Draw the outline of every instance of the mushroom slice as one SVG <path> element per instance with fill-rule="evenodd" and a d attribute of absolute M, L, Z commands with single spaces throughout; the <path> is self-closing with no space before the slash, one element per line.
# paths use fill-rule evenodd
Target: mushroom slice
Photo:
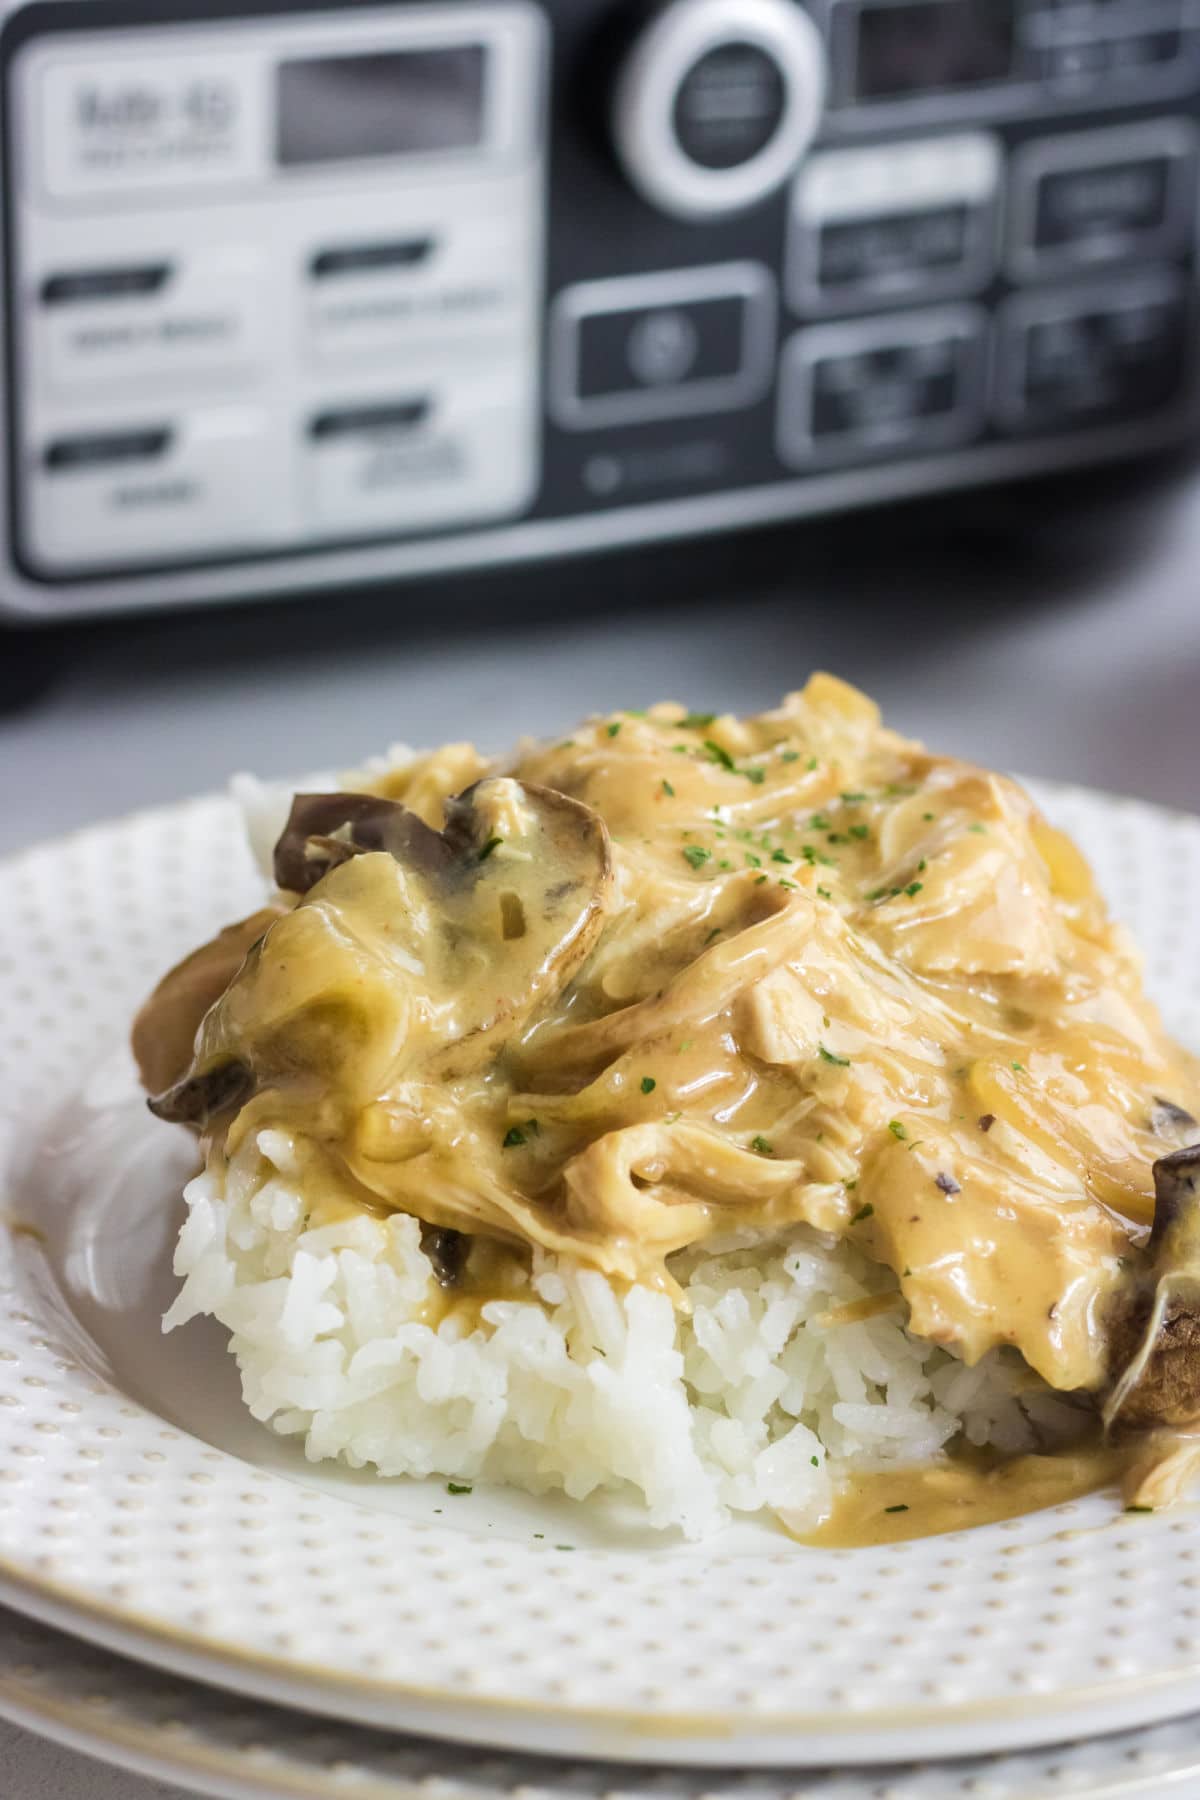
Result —
<path fill-rule="evenodd" d="M 246 956 L 285 909 L 271 905 L 226 928 L 169 971 L 140 1008 L 132 1027 L 131 1044 L 143 1085 L 151 1094 L 160 1092 L 181 1080 L 191 1064 L 197 1032 L 205 1014 L 230 984 Z"/>
<path fill-rule="evenodd" d="M 1158 1159 L 1153 1166 L 1156 1199 L 1154 1225 L 1145 1250 L 1145 1272 L 1136 1296 L 1117 1335 L 1122 1367 L 1102 1410 L 1105 1427 L 1181 1427 L 1200 1419 L 1200 1143 Z"/>
<path fill-rule="evenodd" d="M 326 870 L 273 925 L 202 1022 L 193 1063 L 182 1081 L 153 1104 L 159 1116 L 202 1124 L 247 1094 L 230 1069 L 248 1070 L 255 1090 L 287 1088 L 301 1099 L 315 1125 L 322 1106 L 342 1123 L 402 1081 L 448 1079 L 477 1069 L 576 971 L 601 931 L 613 883 L 610 843 L 598 813 L 556 792 L 505 778 L 487 778 L 447 804 L 445 830 L 436 833 L 397 803 L 375 800 L 360 809 L 357 796 L 301 796 L 280 846 L 284 873 L 305 880 L 324 857 Z"/>

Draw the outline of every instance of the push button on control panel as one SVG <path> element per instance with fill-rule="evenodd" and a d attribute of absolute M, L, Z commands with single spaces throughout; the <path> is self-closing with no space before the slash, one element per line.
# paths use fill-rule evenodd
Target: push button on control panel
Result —
<path fill-rule="evenodd" d="M 788 255 L 788 300 L 798 313 L 875 304 L 882 298 L 914 294 L 938 297 L 982 288 L 994 270 L 996 221 L 1002 162 L 997 140 L 986 133 L 964 133 L 909 142 L 828 152 L 812 159 L 797 177 L 793 190 Z"/>
<path fill-rule="evenodd" d="M 1020 432 L 1049 430 L 1158 410 L 1183 391 L 1187 337 L 1187 312 L 1181 282 L 1166 272 L 1107 286 L 1104 290 L 1018 297 L 1008 303 L 1001 324 L 997 409 L 1002 422 Z"/>
<path fill-rule="evenodd" d="M 980 419 L 984 330 L 983 317 L 970 308 L 867 321 L 855 326 L 827 326 L 796 334 L 785 351 L 780 393 L 778 436 L 781 457 L 796 465 L 916 451 L 959 441 L 973 433 Z"/>
<path fill-rule="evenodd" d="M 760 397 L 769 380 L 775 333 L 774 287 L 766 271 L 751 263 L 581 285 L 560 295 L 555 311 L 552 340 L 552 402 L 559 422 L 574 430 L 735 408 Z"/>
<path fill-rule="evenodd" d="M 1029 144 L 1019 154 L 1014 167 L 1012 263 L 1018 277 L 1029 277 L 1173 249 L 1190 235 L 1196 188 L 1196 128 L 1187 120 L 1162 120 L 1113 131 L 1079 133 Z"/>
<path fill-rule="evenodd" d="M 51 267 L 41 278 L 33 325 L 47 388 L 70 398 L 84 388 L 118 383 L 123 389 L 164 378 L 239 369 L 257 361 L 263 350 L 265 309 L 262 259 L 254 249 L 216 247 L 202 256 L 152 258 L 128 262 Z"/>

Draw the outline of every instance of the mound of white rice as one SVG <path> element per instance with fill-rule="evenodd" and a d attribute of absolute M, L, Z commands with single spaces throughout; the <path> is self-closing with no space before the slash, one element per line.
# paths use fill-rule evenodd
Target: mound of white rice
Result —
<path fill-rule="evenodd" d="M 679 1255 L 671 1265 L 690 1302 L 690 1315 L 648 1288 L 617 1292 L 602 1275 L 543 1256 L 534 1262 L 527 1298 L 488 1302 L 475 1325 L 440 1316 L 443 1299 L 414 1218 L 360 1216 L 310 1229 L 288 1137 L 265 1131 L 242 1148 L 223 1181 L 209 1172 L 192 1180 L 174 1266 L 184 1285 L 163 1323 L 168 1330 L 203 1312 L 228 1327 L 250 1412 L 282 1434 L 302 1435 L 308 1456 L 374 1466 L 382 1474 L 504 1481 L 539 1493 L 559 1488 L 574 1499 L 611 1489 L 642 1497 L 651 1523 L 703 1537 L 736 1513 L 775 1509 L 797 1530 L 818 1522 L 845 1472 L 927 1461 L 961 1430 L 972 1443 L 1021 1452 L 1077 1430 L 1078 1411 L 1035 1380 L 1016 1356 L 999 1352 L 972 1370 L 903 1329 L 901 1304 L 866 1318 L 846 1314 L 853 1303 L 895 1291 L 894 1278 L 847 1245 L 802 1227 L 754 1247 L 732 1241 Z"/>

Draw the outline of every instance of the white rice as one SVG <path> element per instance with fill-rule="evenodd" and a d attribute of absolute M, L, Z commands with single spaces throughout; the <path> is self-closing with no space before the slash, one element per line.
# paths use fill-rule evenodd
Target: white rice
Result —
<path fill-rule="evenodd" d="M 641 1287 L 619 1292 L 600 1274 L 545 1256 L 535 1260 L 527 1298 L 488 1302 L 473 1327 L 449 1317 L 433 1329 L 443 1299 L 414 1218 L 359 1216 L 309 1229 L 290 1142 L 281 1132 L 263 1132 L 240 1150 L 224 1179 L 202 1173 L 186 1189 L 188 1213 L 174 1261 L 184 1285 L 163 1324 L 169 1330 L 198 1314 L 213 1314 L 229 1331 L 250 1412 L 282 1434 L 300 1436 L 310 1459 L 337 1457 L 384 1474 L 490 1480 L 581 1499 L 600 1489 L 641 1497 L 651 1523 L 700 1538 L 736 1514 L 772 1508 L 797 1529 L 821 1519 L 838 1478 L 850 1471 L 929 1461 L 958 1433 L 1008 1452 L 1028 1450 L 1078 1430 L 1078 1410 L 1042 1385 L 1012 1353 L 994 1353 L 973 1369 L 904 1330 L 902 1305 L 855 1323 L 838 1317 L 838 1308 L 895 1289 L 894 1277 L 845 1244 L 800 1226 L 765 1244 L 726 1243 L 683 1253 L 671 1262 L 692 1310 L 676 1312 L 666 1295 Z"/>

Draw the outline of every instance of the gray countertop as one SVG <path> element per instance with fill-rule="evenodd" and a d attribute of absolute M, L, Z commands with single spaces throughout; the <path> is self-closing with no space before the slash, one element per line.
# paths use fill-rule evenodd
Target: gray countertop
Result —
<path fill-rule="evenodd" d="M 582 567 L 438 584 L 423 591 L 0 636 L 0 853 L 110 815 L 217 787 L 238 767 L 275 775 L 349 763 L 397 738 L 420 744 L 465 735 L 498 750 L 520 732 L 558 732 L 583 712 L 675 697 L 698 709 L 759 709 L 824 665 L 861 684 L 881 700 L 892 724 L 984 762 L 1130 792 L 1187 808 L 1200 803 L 1200 473 L 1177 459 L 1142 469 L 968 497 L 759 536 L 601 560 Z M 5 1794 L 20 1800 L 166 1800 L 167 1788 L 112 1773 L 0 1725 Z"/>

